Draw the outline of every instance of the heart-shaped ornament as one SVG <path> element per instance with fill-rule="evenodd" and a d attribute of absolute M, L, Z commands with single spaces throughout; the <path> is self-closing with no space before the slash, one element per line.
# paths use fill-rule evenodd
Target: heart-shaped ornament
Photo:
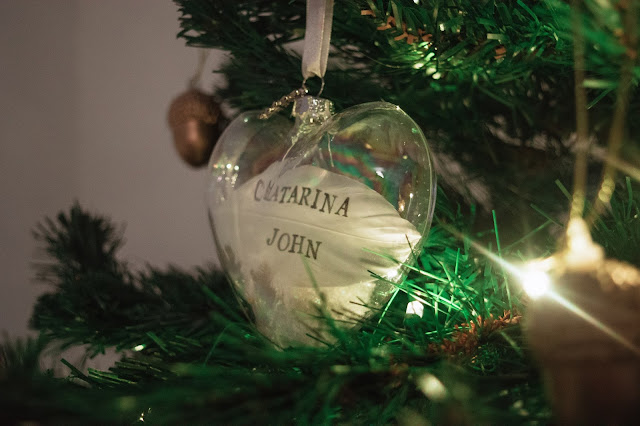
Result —
<path fill-rule="evenodd" d="M 414 121 L 397 106 L 382 102 L 361 104 L 333 116 L 331 103 L 325 99 L 306 97 L 297 101 L 294 107 L 295 125 L 279 115 L 262 121 L 258 112 L 244 113 L 234 120 L 220 137 L 211 158 L 208 204 L 213 233 L 221 263 L 241 296 L 251 308 L 251 317 L 260 331 L 280 346 L 327 340 L 325 315 L 329 312 L 336 319 L 350 322 L 383 305 L 406 274 L 405 264 L 418 251 L 429 229 L 435 203 L 435 177 L 430 153 L 423 134 Z"/>

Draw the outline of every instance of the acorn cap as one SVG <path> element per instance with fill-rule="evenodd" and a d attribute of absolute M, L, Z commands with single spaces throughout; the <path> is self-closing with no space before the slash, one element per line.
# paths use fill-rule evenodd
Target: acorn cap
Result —
<path fill-rule="evenodd" d="M 221 112 L 219 105 L 215 102 L 214 97 L 195 89 L 191 89 L 186 92 L 178 96 L 171 102 L 168 113 L 168 121 L 169 125 L 172 129 L 181 125 L 190 120 L 194 120 L 208 124 L 215 124 L 218 120 Z"/>

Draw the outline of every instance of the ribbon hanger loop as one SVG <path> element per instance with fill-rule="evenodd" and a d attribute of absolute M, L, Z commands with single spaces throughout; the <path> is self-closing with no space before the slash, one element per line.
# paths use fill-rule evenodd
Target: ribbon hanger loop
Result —
<path fill-rule="evenodd" d="M 332 25 L 334 0 L 307 0 L 306 17 L 306 26 L 305 41 L 302 62 L 302 74 L 305 80 L 311 77 L 315 76 L 323 78 L 326 71 L 330 44 Z"/>
<path fill-rule="evenodd" d="M 260 115 L 259 119 L 268 119 L 268 118 L 288 105 L 296 99 L 308 95 L 308 90 L 306 84 L 307 80 L 313 77 L 318 77 L 321 81 L 319 92 L 314 96 L 320 96 L 323 91 L 325 83 L 324 78 L 327 66 L 330 43 L 332 25 L 334 0 L 307 0 L 306 14 L 306 26 L 305 41 L 302 62 L 302 72 L 303 78 L 302 87 L 293 91 L 276 101 Z"/>

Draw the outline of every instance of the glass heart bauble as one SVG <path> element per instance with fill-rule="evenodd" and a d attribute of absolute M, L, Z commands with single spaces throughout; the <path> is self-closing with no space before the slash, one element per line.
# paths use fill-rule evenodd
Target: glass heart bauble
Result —
<path fill-rule="evenodd" d="M 429 151 L 423 134 L 414 121 L 397 106 L 382 102 L 361 104 L 333 116 L 331 103 L 325 99 L 307 97 L 297 100 L 294 108 L 295 124 L 279 116 L 264 120 L 258 119 L 259 112 L 246 112 L 233 121 L 220 138 L 212 154 L 208 192 L 208 206 L 214 237 L 221 262 L 240 295 L 251 309 L 249 315 L 263 334 L 280 346 L 328 341 L 326 314 L 345 324 L 363 317 L 386 302 L 406 274 L 404 266 L 420 248 L 430 226 L 435 202 L 435 176 Z"/>

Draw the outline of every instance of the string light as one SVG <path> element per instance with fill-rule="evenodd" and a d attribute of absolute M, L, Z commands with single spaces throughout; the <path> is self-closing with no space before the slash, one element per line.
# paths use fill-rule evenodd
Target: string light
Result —
<path fill-rule="evenodd" d="M 442 382 L 438 378 L 432 374 L 426 373 L 418 378 L 417 381 L 418 388 L 431 400 L 436 402 L 443 401 L 447 396 L 447 392 L 446 388 Z"/>
<path fill-rule="evenodd" d="M 531 299 L 537 299 L 544 296 L 550 292 L 551 288 L 551 281 L 550 277 L 545 270 L 542 269 L 541 262 L 534 262 L 527 265 L 520 276 L 522 286 Z"/>

